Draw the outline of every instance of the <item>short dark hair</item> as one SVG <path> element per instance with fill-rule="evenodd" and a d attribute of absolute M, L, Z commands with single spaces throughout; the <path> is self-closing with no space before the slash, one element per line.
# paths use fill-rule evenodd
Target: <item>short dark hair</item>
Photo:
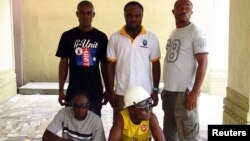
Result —
<path fill-rule="evenodd" d="M 88 0 L 84 0 L 80 2 L 79 2 L 77 6 L 77 10 L 82 6 L 83 6 L 87 5 L 92 7 L 93 8 L 94 8 L 93 4 L 89 1 Z"/>
<path fill-rule="evenodd" d="M 135 5 L 139 6 L 142 10 L 143 12 L 143 7 L 139 2 L 135 1 L 131 1 L 127 3 L 124 7 L 124 11 L 125 13 L 128 6 L 133 5 L 134 6 Z"/>
<path fill-rule="evenodd" d="M 88 100 L 89 102 L 89 94 L 86 90 L 80 89 L 79 89 L 73 92 L 73 99 L 71 100 L 73 100 L 77 97 L 79 96 L 86 97 Z M 73 103 L 73 101 L 71 102 Z"/>
<path fill-rule="evenodd" d="M 178 5 L 180 1 L 183 1 L 181 0 L 176 0 L 175 5 L 174 3 L 174 7 L 175 9 Z M 188 0 L 189 4 L 193 7 L 193 5 L 191 1 L 189 0 Z"/>

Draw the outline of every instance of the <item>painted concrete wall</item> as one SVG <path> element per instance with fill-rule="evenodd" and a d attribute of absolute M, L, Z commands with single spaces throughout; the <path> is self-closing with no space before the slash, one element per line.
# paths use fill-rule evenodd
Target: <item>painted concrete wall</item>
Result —
<path fill-rule="evenodd" d="M 250 124 L 250 65 L 249 61 L 250 51 L 249 45 L 250 29 L 249 24 L 250 26 L 250 10 L 249 8 L 250 4 L 250 0 L 230 0 L 230 29 L 229 34 L 230 32 L 229 41 L 229 62 L 228 81 L 228 85 L 226 98 L 224 100 L 224 109 L 223 122 L 226 124 Z"/>
<path fill-rule="evenodd" d="M 1 0 L 0 3 L 0 45 L 1 43 L 0 50 L 0 99 L 0 103 L 6 100 L 16 93 L 16 77 L 14 69 L 14 48 L 12 38 L 13 40 L 12 29 L 12 21 L 11 4 L 11 0 Z"/>
<path fill-rule="evenodd" d="M 250 58 L 249 59 L 250 53 L 249 41 L 250 33 L 250 12 L 249 8 L 250 4 L 250 1 L 246 0 L 241 0 L 240 2 L 236 0 L 232 0 L 230 10 L 231 8 L 230 14 L 231 12 L 230 19 L 230 31 L 230 36 L 229 40 L 230 44 L 229 49 L 229 67 L 228 86 L 231 88 L 238 91 L 240 93 L 244 94 L 244 96 L 249 97 L 250 89 L 249 90 L 250 82 L 250 62 L 249 64 Z"/>
<path fill-rule="evenodd" d="M 75 1 L 67 0 L 23 0 L 23 21 L 24 43 L 23 47 L 24 51 L 24 82 L 35 81 L 58 81 L 58 66 L 59 58 L 55 57 L 55 54 L 58 44 L 62 32 L 78 25 L 77 18 L 75 14 L 77 3 L 78 5 L 79 0 L 73 0 Z M 171 10 L 173 2 L 164 0 L 157 0 L 152 3 L 151 1 L 139 0 L 143 5 L 145 10 L 144 14 L 143 23 L 144 26 L 156 34 L 160 40 L 161 47 L 163 51 L 162 54 L 162 61 L 165 53 L 164 50 L 167 38 L 170 32 L 174 27 L 174 21 Z M 109 36 L 123 26 L 125 22 L 123 15 L 123 7 L 129 0 L 111 0 L 107 1 L 99 0 L 92 0 L 95 7 L 96 16 L 93 21 L 93 26 L 98 28 L 103 31 Z"/>
<path fill-rule="evenodd" d="M 75 16 L 76 7 L 80 0 L 31 0 L 23 0 L 23 72 L 24 83 L 35 81 L 58 82 L 58 66 L 59 58 L 55 57 L 55 53 L 57 49 L 58 43 L 62 32 L 78 25 L 76 14 Z M 217 0 L 193 0 L 194 8 L 194 12 L 191 20 L 203 29 L 207 34 L 207 41 L 208 39 L 210 50 L 216 52 L 210 54 L 208 74 L 203 87 L 204 91 L 211 93 L 215 92 L 216 93 L 225 94 L 227 66 L 225 64 L 221 65 L 218 65 L 219 61 L 225 59 L 227 60 L 227 51 L 219 53 L 217 53 L 218 49 L 218 44 L 214 46 L 214 41 L 219 36 L 220 37 L 223 32 L 219 31 L 220 34 L 216 34 L 217 36 L 213 36 L 217 30 L 223 28 L 223 24 L 215 28 L 216 23 L 215 22 L 216 18 L 214 18 L 215 15 L 220 16 L 220 12 L 215 11 L 214 2 Z M 170 33 L 175 26 L 174 16 L 172 14 L 173 5 L 176 0 L 158 0 L 153 2 L 148 0 L 139 0 L 144 7 L 143 25 L 148 29 L 155 33 L 159 38 L 162 55 L 161 59 L 162 69 L 163 67 L 163 62 L 166 52 L 165 47 L 167 39 Z M 125 22 L 123 15 L 123 6 L 130 0 L 110 0 L 106 1 L 102 0 L 92 0 L 95 7 L 96 16 L 93 21 L 93 26 L 98 28 L 103 31 L 109 36 L 123 26 Z M 221 59 L 211 59 L 219 56 L 213 56 L 219 54 Z M 213 70 L 209 66 L 215 66 Z M 228 48 L 225 44 L 223 48 Z M 218 88 L 218 82 L 221 82 Z M 217 71 L 221 72 L 218 75 Z M 215 79 L 219 77 L 220 79 Z"/>
<path fill-rule="evenodd" d="M 12 0 L 12 4 L 13 18 L 13 31 L 14 39 L 13 39 L 15 51 L 15 65 L 16 79 L 17 87 L 21 87 L 24 84 L 23 79 L 23 54 L 22 45 L 23 40 L 22 25 L 22 0 Z"/>

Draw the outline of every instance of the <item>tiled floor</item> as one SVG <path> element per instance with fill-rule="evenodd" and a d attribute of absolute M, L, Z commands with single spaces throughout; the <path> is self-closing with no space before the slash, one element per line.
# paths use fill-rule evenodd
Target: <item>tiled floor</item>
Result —
<path fill-rule="evenodd" d="M 33 95 L 22 95 L 18 94 L 4 103 L 0 104 L 0 141 L 41 141 L 42 135 L 48 124 L 53 118 L 55 114 L 61 107 L 57 101 L 57 95 L 41 95 L 37 94 Z M 199 111 L 200 110 L 201 131 L 203 139 L 205 141 L 207 140 L 207 124 L 222 124 L 223 98 L 222 96 L 210 96 L 206 94 L 201 95 Z M 112 123 L 112 109 L 109 104 L 103 107 L 102 112 L 102 120 L 103 120 L 106 137 L 108 137 L 109 131 L 111 127 Z M 154 108 L 154 112 L 157 116 L 160 124 L 162 127 L 163 117 L 163 113 L 161 109 L 161 100 L 158 106 Z"/>

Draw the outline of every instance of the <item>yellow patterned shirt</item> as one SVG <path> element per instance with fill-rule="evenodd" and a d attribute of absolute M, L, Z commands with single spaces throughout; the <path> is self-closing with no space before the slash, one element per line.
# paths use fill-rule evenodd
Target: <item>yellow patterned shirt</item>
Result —
<path fill-rule="evenodd" d="M 122 141 L 149 141 L 149 140 L 151 136 L 151 132 L 149 128 L 149 120 L 145 120 L 143 121 L 138 125 L 133 123 L 130 118 L 128 109 L 125 109 L 120 112 L 123 118 L 124 122 L 124 124 L 122 134 Z"/>

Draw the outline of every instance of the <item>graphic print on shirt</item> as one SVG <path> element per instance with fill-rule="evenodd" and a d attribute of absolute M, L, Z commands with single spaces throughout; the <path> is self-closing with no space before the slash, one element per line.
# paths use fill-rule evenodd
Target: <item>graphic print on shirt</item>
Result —
<path fill-rule="evenodd" d="M 143 39 L 142 43 L 143 45 L 139 47 L 145 48 L 148 48 L 147 44 L 148 44 L 146 39 Z"/>
<path fill-rule="evenodd" d="M 167 48 L 166 46 L 167 51 L 167 55 L 165 59 L 168 61 L 166 62 L 173 63 L 177 60 L 178 60 L 179 52 L 181 44 L 181 41 L 178 39 L 176 39 L 171 42 L 170 38 L 167 42 Z"/>
<path fill-rule="evenodd" d="M 97 62 L 96 57 L 96 51 L 98 46 L 98 42 L 91 42 L 90 39 L 81 39 L 83 40 L 77 39 L 75 42 L 74 46 L 75 50 L 76 58 L 76 62 L 77 66 L 88 67 L 95 66 L 97 65 L 96 60 Z"/>
<path fill-rule="evenodd" d="M 141 131 L 146 132 L 148 130 L 148 126 L 146 125 L 141 125 L 140 129 L 141 127 Z"/>
<path fill-rule="evenodd" d="M 207 46 L 206 39 L 204 38 L 199 38 L 198 41 L 198 46 L 201 48 Z"/>
<path fill-rule="evenodd" d="M 66 127 L 63 127 L 63 132 L 62 130 L 63 136 L 63 138 L 68 139 L 75 139 L 85 141 L 92 141 L 93 139 L 92 134 L 82 134 L 75 131 L 73 131 Z"/>

